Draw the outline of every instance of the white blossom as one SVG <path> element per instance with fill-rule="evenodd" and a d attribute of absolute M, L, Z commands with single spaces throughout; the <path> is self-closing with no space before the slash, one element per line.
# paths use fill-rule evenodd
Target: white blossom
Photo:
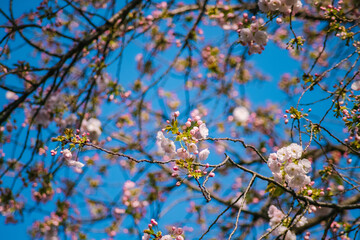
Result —
<path fill-rule="evenodd" d="M 285 172 L 291 177 L 293 177 L 297 175 L 305 173 L 302 170 L 301 166 L 298 165 L 294 163 L 289 163 L 285 168 Z"/>
<path fill-rule="evenodd" d="M 354 81 L 356 82 L 352 83 L 351 88 L 352 90 L 356 91 L 360 90 L 360 80 L 357 80 L 359 81 Z"/>
<path fill-rule="evenodd" d="M 258 3 L 259 8 L 262 12 L 267 13 L 269 11 L 269 7 L 267 1 L 268 0 L 259 0 Z"/>
<path fill-rule="evenodd" d="M 296 236 L 292 231 L 288 230 L 285 236 L 285 240 L 296 240 Z"/>
<path fill-rule="evenodd" d="M 135 188 L 136 186 L 135 182 L 128 180 L 124 183 L 124 184 L 123 188 L 127 190 Z"/>
<path fill-rule="evenodd" d="M 178 148 L 176 152 L 177 152 L 177 156 L 182 159 L 186 159 L 189 158 L 189 152 L 187 152 L 187 150 L 183 148 Z"/>
<path fill-rule="evenodd" d="M 72 156 L 72 154 L 70 150 L 69 149 L 65 149 L 65 151 L 64 149 L 62 153 L 64 157 L 66 160 L 71 160 Z"/>
<path fill-rule="evenodd" d="M 267 163 L 267 164 L 272 172 L 275 173 L 281 172 L 280 171 L 281 167 L 281 163 L 276 160 L 274 160 L 270 158 L 269 159 Z"/>
<path fill-rule="evenodd" d="M 286 148 L 282 148 L 278 150 L 277 153 L 276 152 L 279 162 L 281 162 L 282 163 L 288 160 L 289 159 L 289 155 L 287 150 Z"/>
<path fill-rule="evenodd" d="M 270 216 L 270 226 L 274 226 L 280 222 L 284 217 L 285 215 L 278 209 L 273 205 L 272 204 L 269 208 L 268 213 L 269 218 Z"/>
<path fill-rule="evenodd" d="M 301 227 L 305 225 L 305 223 L 306 225 L 308 221 L 306 217 L 302 216 L 300 216 L 302 217 L 298 216 L 295 218 L 295 222 L 297 227 Z"/>
<path fill-rule="evenodd" d="M 279 0 L 271 0 L 269 4 L 269 8 L 271 11 L 275 11 L 279 10 L 279 9 L 281 5 L 281 1 Z"/>
<path fill-rule="evenodd" d="M 165 153 L 174 154 L 176 149 L 175 145 L 173 141 L 167 138 L 164 138 L 161 142 L 161 147 Z"/>
<path fill-rule="evenodd" d="M 50 123 L 51 117 L 49 111 L 43 107 L 39 108 L 35 108 L 31 109 L 29 118 L 32 119 L 34 116 L 34 123 L 38 125 L 42 125 L 45 128 L 47 128 Z"/>
<path fill-rule="evenodd" d="M 250 30 L 255 33 L 259 30 L 259 23 L 257 22 L 255 22 L 250 25 Z"/>
<path fill-rule="evenodd" d="M 158 141 L 163 141 L 161 140 L 165 139 L 165 137 L 162 131 L 158 131 L 157 134 L 157 138 L 156 136 L 157 140 Z"/>
<path fill-rule="evenodd" d="M 291 11 L 291 6 L 287 5 L 283 0 L 282 3 L 279 9 L 280 12 L 286 13 L 290 13 Z"/>
<path fill-rule="evenodd" d="M 161 141 L 161 145 L 160 145 L 162 149 L 165 153 L 172 153 L 174 152 L 176 148 L 174 142 L 167 138 L 165 138 Z"/>
<path fill-rule="evenodd" d="M 303 150 L 303 148 L 299 145 L 295 143 L 290 144 L 287 148 L 288 152 L 288 154 L 291 158 L 298 159 L 301 157 Z"/>
<path fill-rule="evenodd" d="M 277 160 L 277 154 L 275 153 L 271 153 L 269 156 L 269 160 L 272 159 L 273 160 Z"/>
<path fill-rule="evenodd" d="M 294 6 L 293 9 L 293 13 L 295 13 L 299 12 L 302 8 L 303 5 L 302 4 L 301 0 L 298 0 Z"/>
<path fill-rule="evenodd" d="M 67 160 L 66 163 L 68 166 L 72 166 L 76 168 L 80 168 L 84 167 L 84 164 L 78 161 L 72 160 Z"/>
<path fill-rule="evenodd" d="M 201 152 L 200 150 L 199 156 L 199 160 L 200 160 L 202 161 L 207 159 L 210 153 L 210 152 L 207 147 L 205 150 L 204 148 Z"/>
<path fill-rule="evenodd" d="M 285 214 L 274 206 L 274 205 L 269 206 L 268 215 L 270 219 L 270 225 L 271 227 L 275 227 L 277 225 L 282 221 L 285 216 Z M 272 232 L 275 236 L 278 236 L 283 235 L 286 231 L 285 239 L 290 240 L 296 240 L 296 235 L 292 232 L 285 226 L 281 224 Z M 302 219 L 300 219 L 303 221 L 306 221 Z"/>
<path fill-rule="evenodd" d="M 283 178 L 283 172 L 281 169 L 280 172 L 273 172 L 274 180 L 280 183 L 282 182 Z"/>
<path fill-rule="evenodd" d="M 188 149 L 190 153 L 197 153 L 198 149 L 196 144 L 195 143 L 191 143 L 190 145 L 189 143 Z"/>
<path fill-rule="evenodd" d="M 64 100 L 63 102 L 64 97 L 60 94 L 55 94 L 50 96 L 46 103 L 46 106 L 49 110 L 54 111 L 57 109 L 60 109 L 64 107 Z"/>
<path fill-rule="evenodd" d="M 311 182 L 310 177 L 303 174 L 298 174 L 291 178 L 291 179 L 288 183 L 289 187 L 294 188 L 300 188 L 310 183 Z"/>
<path fill-rule="evenodd" d="M 273 232 L 274 235 L 278 236 L 283 234 L 287 229 L 285 226 L 281 225 L 277 227 Z M 275 223 L 274 227 L 276 225 Z"/>
<path fill-rule="evenodd" d="M 295 143 L 293 143 L 288 146 L 280 149 L 275 153 L 271 153 L 268 160 L 267 164 L 272 172 L 275 181 L 282 184 L 287 183 L 289 187 L 294 188 L 300 188 L 310 183 L 311 181 L 310 177 L 306 175 L 311 169 L 311 162 L 307 159 L 300 159 L 302 155 L 303 151 L 302 147 Z"/>
<path fill-rule="evenodd" d="M 245 28 L 241 29 L 239 36 L 240 41 L 246 43 L 251 42 L 253 39 L 253 35 L 250 29 L 248 28 Z"/>
<path fill-rule="evenodd" d="M 239 106 L 241 107 L 236 107 L 233 112 L 233 116 L 236 121 L 239 122 L 243 123 L 247 122 L 250 116 L 249 112 L 245 107 Z"/>
<path fill-rule="evenodd" d="M 266 32 L 264 31 L 257 31 L 254 36 L 255 42 L 260 45 L 266 45 L 266 44 L 268 40 L 268 36 Z"/>
<path fill-rule="evenodd" d="M 265 13 L 266 13 L 270 11 L 276 12 L 274 11 L 279 11 L 286 14 L 289 14 L 291 11 L 292 5 L 293 7 L 293 13 L 295 13 L 302 9 L 302 4 L 301 0 L 259 0 L 258 2 L 258 6 L 261 11 Z"/>
<path fill-rule="evenodd" d="M 65 164 L 68 166 L 73 167 L 74 171 L 80 173 L 82 172 L 82 169 L 85 165 L 82 163 L 78 161 L 72 160 L 65 160 Z"/>
<path fill-rule="evenodd" d="M 199 127 L 199 132 L 202 138 L 207 138 L 207 137 L 209 133 L 209 132 L 208 128 L 207 128 L 205 123 L 202 123 Z"/>
<path fill-rule="evenodd" d="M 101 124 L 100 120 L 99 120 L 95 118 L 92 118 L 88 120 L 83 120 L 82 125 L 82 129 L 83 129 L 91 134 L 91 138 L 95 138 L 96 139 L 100 136 L 102 131 L 101 130 Z"/>
<path fill-rule="evenodd" d="M 261 46 L 256 44 L 252 44 L 249 48 L 249 51 L 248 51 L 250 55 L 255 53 L 260 54 L 261 54 L 263 49 L 262 48 Z"/>
<path fill-rule="evenodd" d="M 166 235 L 164 236 L 159 240 L 173 240 L 173 239 L 170 235 Z"/>
<path fill-rule="evenodd" d="M 311 170 L 311 162 L 307 159 L 301 159 L 299 162 L 299 164 L 302 168 L 305 173 L 309 173 Z"/>
<path fill-rule="evenodd" d="M 152 236 L 146 233 L 144 233 L 143 237 L 142 235 L 142 240 L 150 240 L 151 237 Z"/>
<path fill-rule="evenodd" d="M 109 76 L 105 75 L 103 76 L 99 76 L 96 80 L 96 84 L 98 88 L 99 93 L 100 92 L 104 92 L 107 88 L 107 87 L 110 82 Z"/>
<path fill-rule="evenodd" d="M 17 100 L 18 98 L 18 97 L 15 93 L 11 91 L 7 91 L 5 95 L 6 99 L 9 100 Z"/>

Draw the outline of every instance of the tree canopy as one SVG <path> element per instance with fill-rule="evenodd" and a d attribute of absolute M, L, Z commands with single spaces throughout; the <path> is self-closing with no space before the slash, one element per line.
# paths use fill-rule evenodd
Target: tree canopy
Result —
<path fill-rule="evenodd" d="M 144 240 L 223 239 L 360 239 L 360 33 L 360 2 L 356 0 L 164 0 L 51 0 L 35 1 L 9 0 L 0 2 L 0 90 L 2 107 L 0 113 L 0 230 L 18 239 L 140 239 Z"/>

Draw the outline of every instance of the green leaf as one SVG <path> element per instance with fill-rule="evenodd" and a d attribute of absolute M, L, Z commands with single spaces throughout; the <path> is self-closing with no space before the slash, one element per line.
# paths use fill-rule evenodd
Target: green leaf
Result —
<path fill-rule="evenodd" d="M 273 197 L 277 197 L 281 196 L 284 192 L 284 190 L 280 187 L 279 187 L 273 183 L 269 183 L 265 191 L 265 192 L 269 192 L 269 194 Z"/>

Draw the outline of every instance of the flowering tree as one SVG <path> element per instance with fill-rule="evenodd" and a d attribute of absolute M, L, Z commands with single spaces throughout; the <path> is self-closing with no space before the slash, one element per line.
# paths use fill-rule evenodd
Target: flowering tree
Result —
<path fill-rule="evenodd" d="M 94 238 L 133 239 L 359 239 L 360 179 L 359 165 L 360 157 L 360 63 L 360 2 L 356 0 L 247 0 L 152 1 L 148 0 L 45 0 L 38 2 L 11 0 L 1 3 L 0 80 L 3 107 L 0 113 L 1 156 L 0 161 L 0 209 L 2 225 L 26 223 L 27 228 L 21 230 L 33 239 L 90 239 Z"/>

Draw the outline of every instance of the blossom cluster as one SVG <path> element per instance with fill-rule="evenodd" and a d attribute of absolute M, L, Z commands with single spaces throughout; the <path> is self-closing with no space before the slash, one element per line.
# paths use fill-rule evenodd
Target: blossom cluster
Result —
<path fill-rule="evenodd" d="M 13 192 L 8 188 L 6 188 L 0 187 L 0 216 L 6 217 L 5 218 L 5 224 L 11 223 L 15 223 L 19 222 L 15 219 L 15 213 L 17 212 L 21 212 L 24 207 L 24 203 L 13 199 Z"/>
<path fill-rule="evenodd" d="M 95 118 L 91 118 L 88 120 L 84 119 L 82 122 L 81 128 L 82 130 L 90 133 L 90 138 L 95 140 L 96 139 L 100 136 L 102 131 L 101 130 L 101 124 L 100 120 L 99 120 Z"/>
<path fill-rule="evenodd" d="M 351 86 L 351 89 L 355 91 L 359 91 L 360 89 L 360 80 L 356 80 L 358 81 L 353 82 Z"/>
<path fill-rule="evenodd" d="M 237 122 L 243 124 L 244 124 L 249 120 L 250 116 L 250 114 L 246 107 L 241 106 L 237 106 L 233 111 L 233 119 Z"/>
<path fill-rule="evenodd" d="M 176 164 L 173 169 L 176 172 L 172 173 L 174 177 L 178 176 L 178 169 L 185 169 L 189 177 L 194 177 L 198 178 L 208 173 L 196 168 L 191 164 L 197 160 L 203 161 L 207 159 L 210 153 L 209 148 L 199 149 L 198 143 L 199 139 L 207 138 L 209 131 L 205 123 L 201 120 L 201 116 L 197 114 L 192 114 L 192 117 L 187 119 L 187 122 L 182 126 L 180 126 L 177 119 L 180 113 L 178 111 L 172 114 L 172 120 L 166 121 L 169 125 L 157 133 L 157 145 L 161 154 L 164 154 L 167 159 L 177 159 Z M 165 137 L 164 132 L 170 132 L 175 135 L 175 141 Z M 175 142 L 180 142 L 180 147 L 176 148 Z"/>
<path fill-rule="evenodd" d="M 66 165 L 69 166 L 73 167 L 75 171 L 81 173 L 82 171 L 82 167 L 84 167 L 84 164 L 78 161 L 74 160 L 73 161 L 73 156 L 70 150 L 69 149 L 65 149 L 60 152 L 63 155 L 64 159 Z"/>
<path fill-rule="evenodd" d="M 264 20 L 261 18 L 257 19 L 254 15 L 249 20 L 248 14 L 244 12 L 243 17 L 243 21 L 238 24 L 239 25 L 239 29 L 237 30 L 239 34 L 239 40 L 241 44 L 245 46 L 249 46 L 249 54 L 257 53 L 259 54 L 264 50 L 264 46 L 266 45 L 268 40 L 268 36 L 266 32 L 264 30 L 263 32 L 264 24 Z"/>
<path fill-rule="evenodd" d="M 25 123 L 33 123 L 37 125 L 41 125 L 42 127 L 47 128 L 52 121 L 56 122 L 59 126 L 62 125 L 65 118 L 63 115 L 63 112 L 66 108 L 66 104 L 64 100 L 64 96 L 57 92 L 51 94 L 45 104 L 40 104 L 35 107 L 32 105 L 28 108 L 25 109 L 25 114 L 27 118 Z M 13 99 L 17 99 L 19 97 L 15 95 L 16 96 L 7 96 Z M 50 90 L 48 88 L 45 93 Z"/>
<path fill-rule="evenodd" d="M 302 4 L 301 0 L 259 0 L 258 3 L 259 8 L 262 12 L 266 13 L 270 12 L 274 12 L 278 11 L 282 13 L 287 15 L 291 13 L 292 12 L 293 14 L 301 10 L 302 6 Z"/>
<path fill-rule="evenodd" d="M 35 221 L 30 232 L 33 238 L 34 237 L 42 237 L 46 240 L 57 240 L 59 239 L 58 228 L 61 223 L 63 220 L 63 218 L 54 213 L 51 213 L 50 216 L 45 217 L 44 221 L 43 222 L 39 221 Z"/>
<path fill-rule="evenodd" d="M 301 159 L 303 151 L 302 147 L 295 143 L 293 143 L 288 146 L 280 149 L 275 153 L 271 153 L 267 163 L 273 174 L 276 181 L 282 184 L 287 183 L 289 187 L 294 188 L 301 188 L 306 185 L 310 184 L 311 180 L 306 174 L 310 172 L 311 168 L 311 162 L 307 159 Z"/>
<path fill-rule="evenodd" d="M 285 214 L 280 210 L 278 209 L 273 205 L 271 205 L 268 211 L 268 215 L 270 219 L 270 226 L 271 228 L 275 228 L 273 232 L 271 233 L 275 235 L 275 236 L 279 236 L 285 234 L 286 234 L 284 239 L 287 240 L 296 240 L 296 236 L 292 231 L 288 230 L 291 222 L 291 218 L 286 218 Z M 297 227 L 301 227 L 305 225 L 308 222 L 306 217 L 302 216 L 297 216 L 294 221 Z"/>
<path fill-rule="evenodd" d="M 141 218 L 146 214 L 146 208 L 149 204 L 149 202 L 145 200 L 141 200 L 140 198 L 142 195 L 142 189 L 138 187 L 137 187 L 135 183 L 129 180 L 124 183 L 123 190 L 123 192 L 122 203 L 126 206 L 128 207 L 127 211 L 132 213 L 133 214 L 136 221 L 137 221 Z"/>
<path fill-rule="evenodd" d="M 162 235 L 162 233 L 163 232 L 154 230 L 157 228 L 158 224 L 155 219 L 151 219 L 149 226 L 148 224 L 148 229 L 144 230 L 144 235 L 142 236 L 142 240 L 184 240 L 184 231 L 182 228 L 178 228 L 174 226 L 171 229 L 170 233 L 166 235 Z"/>
<path fill-rule="evenodd" d="M 76 159 L 74 161 L 73 156 L 73 155 L 71 151 L 77 147 L 78 145 L 79 149 L 91 140 L 87 137 L 90 136 L 91 138 L 91 132 L 85 132 L 81 133 L 79 129 L 76 130 L 76 134 L 72 129 L 65 129 L 64 134 L 52 139 L 52 141 L 61 143 L 61 149 L 63 149 L 59 152 L 62 154 L 64 162 L 66 165 L 74 168 L 75 172 L 81 173 L 84 166 L 84 164 L 80 162 Z M 50 151 L 52 156 L 55 156 L 57 153 L 57 148 Z M 97 130 L 96 126 L 98 126 L 99 125 L 95 125 L 95 127 L 91 128 L 89 126 L 88 130 L 92 131 L 93 130 Z M 64 147 L 68 145 L 67 149 Z"/>

